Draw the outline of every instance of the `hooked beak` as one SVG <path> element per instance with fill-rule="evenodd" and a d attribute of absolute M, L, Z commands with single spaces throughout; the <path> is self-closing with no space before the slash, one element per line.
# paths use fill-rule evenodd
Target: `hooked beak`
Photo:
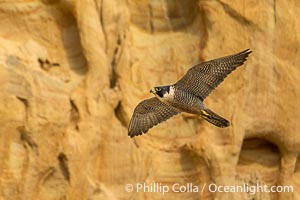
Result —
<path fill-rule="evenodd" d="M 156 93 L 154 88 L 153 87 L 150 91 L 150 93 L 155 94 Z"/>

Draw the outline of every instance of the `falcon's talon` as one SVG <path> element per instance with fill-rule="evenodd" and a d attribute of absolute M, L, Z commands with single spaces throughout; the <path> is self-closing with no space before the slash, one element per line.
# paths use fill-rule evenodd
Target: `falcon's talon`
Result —
<path fill-rule="evenodd" d="M 155 97 L 145 100 L 139 103 L 135 109 L 129 125 L 128 135 L 132 137 L 146 133 L 149 129 L 179 113 L 184 112 L 199 115 L 209 122 L 221 128 L 228 127 L 231 123 L 209 109 L 203 104 L 203 100 L 225 79 L 225 77 L 238 67 L 242 65 L 246 60 L 251 51 L 248 49 L 239 53 L 212 60 L 198 64 L 189 69 L 187 73 L 176 83 L 172 85 L 154 87 L 149 91 L 157 97 Z"/>

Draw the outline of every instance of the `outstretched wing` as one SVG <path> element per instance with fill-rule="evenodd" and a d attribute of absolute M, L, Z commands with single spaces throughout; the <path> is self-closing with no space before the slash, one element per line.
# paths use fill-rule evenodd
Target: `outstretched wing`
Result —
<path fill-rule="evenodd" d="M 128 134 L 131 138 L 138 135 L 142 135 L 142 133 L 147 133 L 148 130 L 154 126 L 170 118 L 175 115 L 180 113 L 180 111 L 173 107 L 160 101 L 157 97 L 154 97 L 143 101 L 138 104 L 134 111 L 129 125 Z"/>
<path fill-rule="evenodd" d="M 187 73 L 175 84 L 176 89 L 180 89 L 183 90 L 188 91 L 199 97 L 204 100 L 208 96 L 226 77 L 229 74 L 239 66 L 241 66 L 246 60 L 246 59 L 251 52 L 249 49 L 246 50 L 239 53 L 220 58 L 205 62 L 199 64 L 189 69 Z"/>

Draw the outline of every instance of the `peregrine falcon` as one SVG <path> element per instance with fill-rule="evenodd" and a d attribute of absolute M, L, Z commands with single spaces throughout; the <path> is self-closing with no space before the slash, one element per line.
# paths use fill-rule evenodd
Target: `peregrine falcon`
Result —
<path fill-rule="evenodd" d="M 155 87 L 150 90 L 150 93 L 154 93 L 155 97 L 144 100 L 137 105 L 134 111 L 129 125 L 128 134 L 131 137 L 147 133 L 150 128 L 182 112 L 185 112 L 198 115 L 214 125 L 223 128 L 229 126 L 230 122 L 215 113 L 205 106 L 203 102 L 206 97 L 234 70 L 245 62 L 248 56 L 252 52 L 248 49 L 238 53 L 224 57 L 219 58 L 198 64 L 189 69 L 187 72 L 179 81 L 172 85 L 160 86 Z"/>

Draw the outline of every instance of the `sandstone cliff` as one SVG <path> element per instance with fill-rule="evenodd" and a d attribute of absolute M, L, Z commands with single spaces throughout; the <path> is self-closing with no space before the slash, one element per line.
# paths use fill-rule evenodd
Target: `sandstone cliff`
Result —
<path fill-rule="evenodd" d="M 253 0 L 189 0 L 185 1 L 151 0 L 97 0 L 66 0 L 20 1 L 1 0 L 0 5 L 0 184 L 0 200 L 56 200 L 67 199 L 71 200 L 128 199 L 260 199 L 300 199 L 300 135 L 300 106 L 300 44 L 299 1 Z M 143 99 L 151 97 L 148 91 L 152 86 L 173 83 L 181 77 L 193 64 L 238 52 L 247 48 L 253 51 L 245 65 L 234 72 L 204 101 L 210 108 L 231 121 L 232 127 L 220 129 L 192 116 L 179 115 L 150 130 L 148 134 L 132 139 L 127 136 L 127 127 L 134 107 Z M 178 183 L 184 185 L 191 183 L 199 188 L 206 184 L 215 183 L 219 185 L 265 184 L 270 185 L 292 185 L 294 193 L 257 193 L 253 195 L 244 192 L 230 193 L 209 193 L 207 186 L 203 191 L 175 193 L 170 191 L 164 194 L 157 192 L 126 192 L 124 188 L 127 183 L 161 184 L 168 186 Z"/>

